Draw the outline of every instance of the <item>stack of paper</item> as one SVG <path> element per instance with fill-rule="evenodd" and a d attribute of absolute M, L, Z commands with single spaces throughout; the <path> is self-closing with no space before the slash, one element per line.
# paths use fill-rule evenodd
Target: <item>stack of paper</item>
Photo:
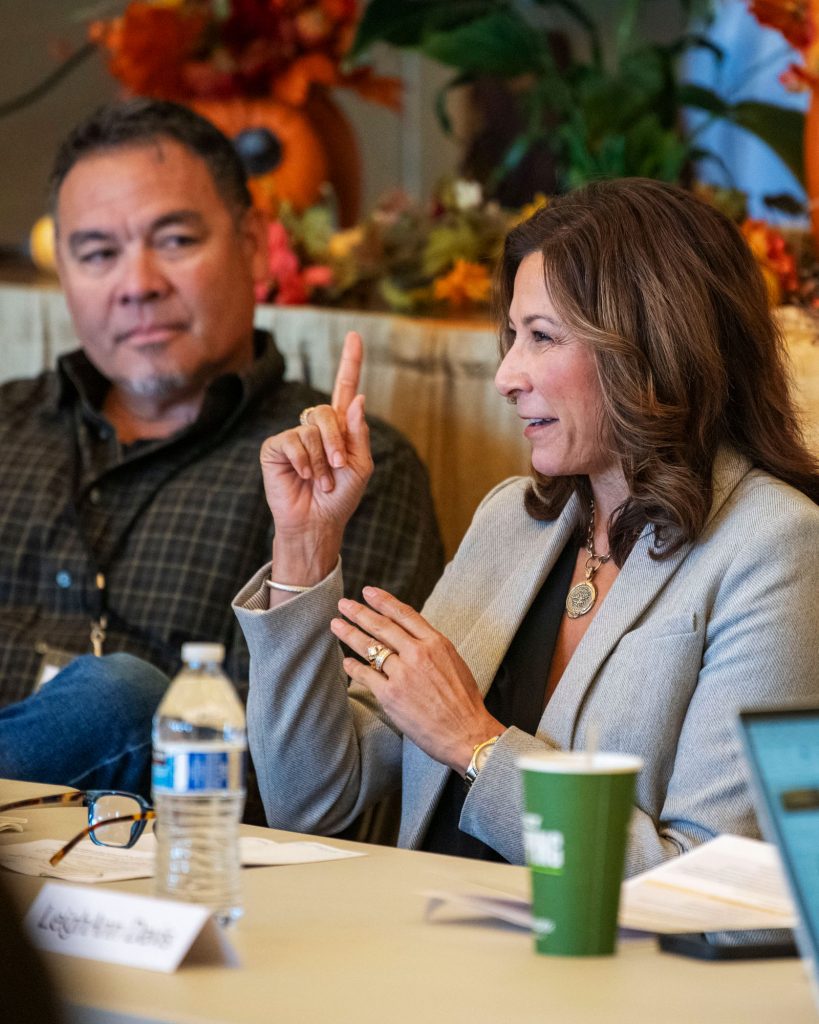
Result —
<path fill-rule="evenodd" d="M 773 845 L 748 838 L 724 835 L 624 882 L 621 892 L 619 922 L 622 927 L 646 932 L 677 933 L 786 928 L 796 924 L 796 913 L 789 895 L 777 850 Z M 428 916 L 445 904 L 531 928 L 531 908 L 528 900 L 518 895 L 477 888 L 467 890 L 426 892 Z"/>
<path fill-rule="evenodd" d="M 793 927 L 796 922 L 796 913 L 788 891 L 778 852 L 772 844 L 738 836 L 724 835 L 625 882 L 621 891 L 620 923 L 626 927 L 661 933 L 702 932 Z"/>

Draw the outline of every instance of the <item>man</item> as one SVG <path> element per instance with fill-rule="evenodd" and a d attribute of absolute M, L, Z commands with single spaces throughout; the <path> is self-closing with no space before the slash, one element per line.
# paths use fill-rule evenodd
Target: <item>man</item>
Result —
<path fill-rule="evenodd" d="M 310 388 L 283 380 L 283 361 L 270 336 L 253 330 L 254 284 L 265 275 L 264 223 L 252 207 L 241 164 L 227 139 L 195 113 L 170 103 L 136 100 L 101 109 L 71 133 L 57 155 L 51 182 L 59 273 L 82 350 L 62 358 L 56 371 L 0 387 L 0 707 L 0 770 L 31 778 L 85 786 L 134 778 L 106 773 L 109 757 L 144 745 L 146 724 L 187 639 L 221 641 L 227 648 L 226 669 L 243 692 L 248 675 L 248 653 L 229 602 L 255 566 L 269 557 L 272 530 L 257 460 L 263 439 L 297 422 L 301 410 L 328 400 Z M 350 594 L 375 581 L 418 607 L 440 574 L 442 552 L 424 471 L 407 442 L 387 424 L 372 422 L 375 470 L 366 501 L 350 525 L 343 554 Z M 107 681 L 109 661 L 71 660 L 84 652 L 136 654 L 162 673 L 117 654 L 112 665 L 125 680 L 119 688 Z"/>

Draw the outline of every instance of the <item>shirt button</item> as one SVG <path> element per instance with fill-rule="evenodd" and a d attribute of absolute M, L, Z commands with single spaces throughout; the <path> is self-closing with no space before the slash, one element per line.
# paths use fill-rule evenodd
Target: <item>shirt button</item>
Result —
<path fill-rule="evenodd" d="M 94 487 L 90 491 L 88 496 L 91 504 L 96 506 L 100 504 L 101 498 L 101 492 L 99 488 Z"/>
<path fill-rule="evenodd" d="M 107 427 L 100 427 L 98 433 L 100 439 L 104 441 L 108 440 L 111 436 L 111 430 Z"/>
<path fill-rule="evenodd" d="M 55 579 L 58 587 L 65 589 L 70 588 L 73 582 L 73 578 L 69 572 L 65 570 L 62 570 L 56 573 Z"/>

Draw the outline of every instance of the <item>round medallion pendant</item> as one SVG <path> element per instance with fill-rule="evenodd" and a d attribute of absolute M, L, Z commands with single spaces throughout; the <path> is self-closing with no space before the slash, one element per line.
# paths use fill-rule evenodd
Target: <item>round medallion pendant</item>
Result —
<path fill-rule="evenodd" d="M 565 606 L 568 617 L 573 619 L 581 616 L 589 612 L 595 603 L 597 595 L 596 587 L 590 581 L 586 580 L 575 585 L 568 593 Z"/>

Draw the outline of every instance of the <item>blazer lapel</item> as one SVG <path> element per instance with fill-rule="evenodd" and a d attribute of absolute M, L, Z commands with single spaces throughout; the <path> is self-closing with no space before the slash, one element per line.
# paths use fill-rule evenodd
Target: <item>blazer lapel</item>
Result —
<path fill-rule="evenodd" d="M 593 621 L 574 653 L 541 719 L 540 729 L 562 748 L 570 749 L 574 746 L 578 719 L 588 690 L 604 662 L 621 638 L 634 626 L 674 575 L 693 547 L 689 542 L 668 560 L 656 561 L 648 555 L 653 539 L 652 528 L 646 528 L 625 563 L 606 598 L 604 610 Z M 712 506 L 706 521 L 705 529 L 751 466 L 746 459 L 727 449 L 718 451 L 714 466 Z"/>
<path fill-rule="evenodd" d="M 462 636 L 448 634 L 472 672 L 482 696 L 487 693 L 501 662 L 532 601 L 548 576 L 576 526 L 579 507 L 578 499 L 573 495 L 558 518 L 549 524 L 530 519 L 523 529 L 509 537 L 506 577 L 500 576 L 495 565 L 483 570 L 492 574 L 491 584 L 497 586 L 495 597 Z M 449 773 L 449 769 L 431 758 L 405 738 L 404 747 L 402 800 L 403 807 L 400 845 L 416 846 L 424 835 Z"/>
<path fill-rule="evenodd" d="M 557 520 L 547 523 L 531 520 L 518 536 L 509 538 L 509 568 L 506 578 L 498 581 L 497 595 L 458 644 L 460 654 L 469 666 L 483 696 L 487 693 L 500 664 L 532 602 L 545 581 L 576 527 L 579 507 L 578 499 L 573 495 Z"/>
<path fill-rule="evenodd" d="M 674 574 L 691 548 L 688 544 L 666 561 L 655 561 L 647 554 L 652 542 L 651 532 L 646 530 L 637 542 L 605 599 L 605 606 L 595 618 L 579 643 L 552 696 L 541 719 L 540 728 L 562 749 L 571 749 L 574 745 L 577 722 L 587 692 L 605 660 L 619 641 L 635 624 Z"/>

